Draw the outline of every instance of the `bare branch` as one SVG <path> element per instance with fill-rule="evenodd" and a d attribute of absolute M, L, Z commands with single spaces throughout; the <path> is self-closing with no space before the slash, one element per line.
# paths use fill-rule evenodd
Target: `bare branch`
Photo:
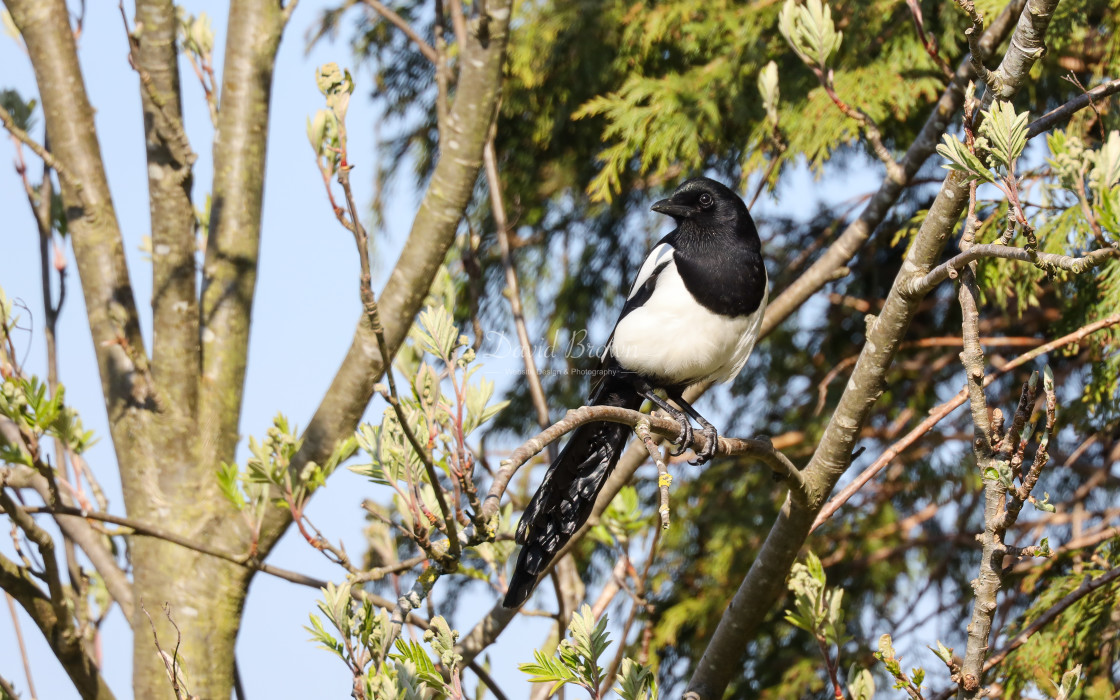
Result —
<path fill-rule="evenodd" d="M 58 172 L 60 178 L 76 192 L 80 194 L 82 187 L 80 182 L 63 166 L 58 161 L 45 147 L 37 142 L 25 131 L 16 125 L 11 114 L 0 104 L 0 121 L 13 138 L 22 143 L 43 160 L 48 167 Z"/>
<path fill-rule="evenodd" d="M 32 698 L 36 697 L 36 693 L 31 670 L 30 662 L 22 634 L 22 630 L 12 596 L 5 591 L 5 596 L 9 610 L 17 642 L 29 692 Z M 16 696 L 13 690 L 5 683 L 4 691 L 14 700 Z"/>
<path fill-rule="evenodd" d="M 536 411 L 538 424 L 542 428 L 547 428 L 550 422 L 547 403 L 536 364 L 522 308 L 520 290 L 516 269 L 513 262 L 509 237 L 509 224 L 505 208 L 495 149 L 495 134 L 493 128 L 483 152 L 484 162 L 491 202 L 491 210 L 494 217 L 502 264 L 505 272 L 506 286 L 505 295 L 508 299 L 520 345 L 532 402 Z M 550 453 L 550 458 L 555 458 L 555 454 Z"/>
<path fill-rule="evenodd" d="M 1032 138 L 1054 127 L 1063 122 L 1078 111 L 1093 104 L 1094 100 L 1100 99 L 1120 91 L 1120 77 L 1101 84 L 1081 94 L 1038 118 L 1029 124 L 1027 138 Z"/>
<path fill-rule="evenodd" d="M 913 280 L 908 285 L 907 293 L 925 296 L 944 280 L 956 277 L 956 272 L 961 270 L 974 261 L 985 258 L 999 258 L 1033 263 L 1045 270 L 1065 270 L 1078 275 L 1097 266 L 1114 257 L 1120 257 L 1120 249 L 1108 248 L 1094 250 L 1078 258 L 1062 255 L 1029 251 L 1025 249 L 997 244 L 981 244 L 972 247 L 933 269 L 924 276 Z"/>
<path fill-rule="evenodd" d="M 593 422 L 611 422 L 634 426 L 644 421 L 661 437 L 674 437 L 679 434 L 680 427 L 676 420 L 646 414 L 633 410 L 610 406 L 586 406 L 569 410 L 564 418 L 521 445 L 502 464 L 484 501 L 482 518 L 487 521 L 497 513 L 501 497 L 516 471 L 532 457 L 579 426 Z M 807 485 L 797 467 L 773 447 L 767 439 L 731 439 L 719 437 L 717 454 L 727 456 L 738 455 L 756 458 L 789 480 L 791 491 L 796 498 L 808 499 Z M 708 442 L 701 432 L 695 432 L 691 446 L 698 451 L 703 450 Z"/>
<path fill-rule="evenodd" d="M 386 20 L 403 32 L 407 38 L 415 44 L 420 52 L 435 65 L 439 62 L 436 50 L 421 37 L 404 18 L 383 3 L 378 0 L 362 0 L 362 2 L 374 10 Z"/>

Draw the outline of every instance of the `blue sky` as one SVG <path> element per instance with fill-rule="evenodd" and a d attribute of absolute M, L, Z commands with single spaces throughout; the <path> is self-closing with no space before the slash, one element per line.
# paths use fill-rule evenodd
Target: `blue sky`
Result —
<path fill-rule="evenodd" d="M 321 42 L 307 53 L 306 37 L 325 1 L 302 0 L 281 45 L 274 81 L 260 265 L 241 433 L 261 435 L 277 411 L 305 426 L 347 349 L 360 310 L 353 239 L 332 216 L 305 132 L 305 119 L 323 104 L 313 79 L 315 67 L 330 60 L 353 68 L 344 20 L 341 40 Z M 79 49 L 126 249 L 132 281 L 150 350 L 150 267 L 138 249 L 149 228 L 145 158 L 137 75 L 128 67 L 126 38 L 116 3 L 89 2 Z M 337 659 L 312 647 L 303 628 L 318 592 L 260 574 L 253 580 L 237 650 L 246 691 L 253 698 L 349 697 L 347 671 Z M 45 375 L 37 233 L 12 162 L 14 145 L 5 137 L 0 140 L 0 287 L 32 309 L 33 331 L 20 337 L 26 370 Z M 70 257 L 68 297 L 59 322 L 60 374 L 70 403 L 102 440 L 86 456 L 109 493 L 113 512 L 124 512 L 76 270 Z M 363 479 L 342 469 L 312 501 L 309 517 L 328 536 L 355 554 L 363 551 L 361 502 L 373 488 Z M 356 192 L 361 208 L 369 204 L 375 111 L 369 98 L 369 73 L 355 72 L 358 87 L 347 118 Z M 515 669 L 545 637 L 548 621 L 535 618 L 518 621 L 493 650 L 494 675 L 513 698 L 524 693 L 525 676 Z M 187 62 L 182 63 L 186 128 L 199 158 L 195 170 L 195 202 L 203 201 L 211 180 L 211 128 L 202 92 Z M 876 186 L 876 170 L 857 168 L 840 187 L 821 187 L 802 169 L 784 186 L 781 206 L 786 214 L 809 216 L 822 195 L 835 201 Z M 407 175 L 387 195 L 386 236 L 377 242 L 375 289 L 390 268 L 409 229 L 418 200 Z M 131 697 L 131 634 L 122 616 L 115 611 L 103 629 L 104 675 L 119 698 Z M 40 698 L 63 699 L 78 697 L 36 628 L 21 611 L 21 624 L 33 661 L 33 677 Z M 290 532 L 271 555 L 269 563 L 337 581 L 342 573 Z M 14 40 L 3 36 L 0 40 L 0 89 L 15 88 L 26 98 L 37 94 L 28 59 Z M 0 674 L 26 689 L 7 612 L 0 613 Z M 219 76 L 224 41 L 225 3 L 193 0 L 183 3 L 191 13 L 207 12 L 214 22 Z M 460 602 L 460 628 L 466 631 L 495 601 L 478 594 Z M 509 385 L 510 367 L 494 362 L 485 370 L 501 387 Z M 775 211 L 776 205 L 764 197 L 757 209 Z M 25 152 L 35 180 L 41 166 Z M 0 540 L 0 551 L 10 554 L 11 544 Z M 41 139 L 41 118 L 32 134 Z"/>

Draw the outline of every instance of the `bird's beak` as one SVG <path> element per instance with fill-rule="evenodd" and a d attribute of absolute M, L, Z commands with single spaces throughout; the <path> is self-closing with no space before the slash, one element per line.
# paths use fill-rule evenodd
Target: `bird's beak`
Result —
<path fill-rule="evenodd" d="M 659 201 L 652 205 L 651 210 L 660 213 L 676 218 L 689 218 L 693 212 L 693 208 L 673 203 L 671 199 L 665 199 Z"/>

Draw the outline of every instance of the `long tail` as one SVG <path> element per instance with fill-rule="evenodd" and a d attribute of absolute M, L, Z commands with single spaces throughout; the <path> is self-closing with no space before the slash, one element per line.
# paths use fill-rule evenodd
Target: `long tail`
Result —
<path fill-rule="evenodd" d="M 631 431 L 630 426 L 614 423 L 588 423 L 576 429 L 563 450 L 549 468 L 542 483 L 522 516 L 516 535 L 516 541 L 522 546 L 503 606 L 515 609 L 526 600 L 536 586 L 538 576 L 590 515 L 597 496 L 621 455 Z M 608 374 L 591 398 L 591 405 L 606 405 L 635 409 L 640 407 L 642 400 L 634 388 L 624 380 Z"/>

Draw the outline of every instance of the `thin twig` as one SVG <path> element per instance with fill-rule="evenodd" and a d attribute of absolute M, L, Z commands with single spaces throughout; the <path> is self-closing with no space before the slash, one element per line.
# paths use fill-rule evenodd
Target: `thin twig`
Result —
<path fill-rule="evenodd" d="M 55 170 L 63 181 L 74 190 L 81 200 L 82 184 L 70 172 L 68 168 L 64 166 L 46 149 L 30 137 L 27 132 L 17 126 L 12 116 L 4 107 L 0 105 L 0 122 L 13 137 L 25 145 L 38 156 L 51 168 Z"/>
<path fill-rule="evenodd" d="M 37 698 L 32 676 L 30 663 L 23 637 L 21 627 L 14 604 L 14 601 L 11 595 L 5 592 L 5 595 L 12 620 L 14 630 L 18 645 L 29 692 L 32 698 Z M 8 691 L 13 698 L 15 697 L 14 693 Z"/>
<path fill-rule="evenodd" d="M 500 177 L 497 165 L 495 146 L 495 134 L 493 128 L 484 150 L 483 156 L 496 232 L 506 281 L 505 295 L 508 299 L 520 345 L 531 397 L 537 416 L 538 423 L 542 429 L 547 428 L 550 423 L 547 403 L 537 367 L 523 312 L 517 272 L 512 259 L 509 232 L 509 224 L 504 204 Z"/>
<path fill-rule="evenodd" d="M 338 172 L 338 182 L 342 187 L 349 212 L 351 227 L 358 250 L 361 273 L 360 279 L 362 303 L 367 319 L 376 338 L 389 390 L 384 396 L 393 408 L 404 435 L 424 464 L 433 492 L 439 506 L 447 534 L 450 555 L 445 563 L 453 570 L 461 551 L 454 515 L 448 504 L 431 456 L 414 434 L 399 399 L 391 364 L 392 357 L 387 344 L 376 298 L 372 290 L 372 279 L 369 260 L 368 235 L 357 214 L 357 210 L 351 188 L 349 174 L 352 166 L 347 162 L 345 124 L 339 119 L 340 140 L 342 147 L 341 165 Z"/>
<path fill-rule="evenodd" d="M 438 56 L 436 50 L 419 35 L 404 18 L 378 0 L 361 0 L 368 6 L 374 10 L 386 20 L 402 31 L 408 39 L 412 41 L 426 58 L 434 64 L 438 64 Z"/>
<path fill-rule="evenodd" d="M 885 450 L 875 462 L 871 464 L 824 506 L 814 521 L 811 531 L 817 529 L 865 485 L 888 465 L 902 452 L 930 430 L 944 417 L 967 401 L 967 392 L 963 389 L 955 397 L 931 410 L 930 415 L 902 438 Z M 1067 335 L 1042 345 L 1014 359 L 986 376 L 984 380 L 986 386 L 1001 376 L 1055 349 L 1079 342 L 1097 331 L 1120 324 L 1120 312 L 1082 327 Z"/>

